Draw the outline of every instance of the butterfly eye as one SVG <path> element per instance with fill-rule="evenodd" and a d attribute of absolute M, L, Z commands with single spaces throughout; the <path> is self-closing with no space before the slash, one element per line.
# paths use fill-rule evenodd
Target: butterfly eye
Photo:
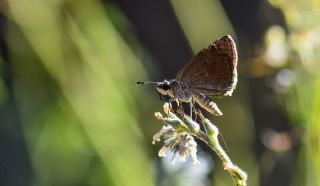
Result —
<path fill-rule="evenodd" d="M 170 89 L 170 85 L 169 82 L 165 82 L 162 86 L 161 88 L 165 90 L 169 90 Z"/>

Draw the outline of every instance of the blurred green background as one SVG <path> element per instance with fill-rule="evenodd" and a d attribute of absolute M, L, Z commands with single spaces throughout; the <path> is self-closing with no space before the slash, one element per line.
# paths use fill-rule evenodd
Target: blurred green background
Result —
<path fill-rule="evenodd" d="M 121 186 L 210 186 L 229 186 L 233 184 L 229 175 L 222 170 L 221 163 L 213 152 L 200 142 L 198 156 L 202 164 L 194 166 L 190 162 L 171 164 L 170 157 L 160 159 L 156 155 L 162 144 L 151 145 L 152 136 L 162 125 L 152 117 L 155 111 L 162 111 L 162 103 L 153 87 L 137 87 L 136 80 L 158 80 L 174 78 L 179 69 L 197 52 L 219 37 L 229 34 L 235 38 L 240 58 L 238 66 L 239 82 L 233 96 L 215 100 L 224 113 L 223 117 L 211 118 L 219 128 L 224 137 L 231 159 L 249 174 L 248 185 L 277 186 L 320 186 L 320 25 L 320 0 L 269 0 L 221 1 L 211 0 L 189 1 L 182 0 L 160 1 L 139 0 L 135 1 L 115 0 L 8 0 L 0 2 L 0 141 L 0 185 L 9 186 L 94 185 Z"/>

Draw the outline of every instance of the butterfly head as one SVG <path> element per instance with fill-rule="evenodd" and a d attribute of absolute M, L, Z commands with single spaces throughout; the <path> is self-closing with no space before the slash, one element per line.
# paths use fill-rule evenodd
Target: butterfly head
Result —
<path fill-rule="evenodd" d="M 167 95 L 171 96 L 172 94 L 172 82 L 173 82 L 172 80 L 168 81 L 169 80 L 163 80 L 165 81 L 157 82 L 147 81 L 137 82 L 137 84 L 143 84 L 141 85 L 147 84 L 151 84 L 155 85 L 156 90 L 161 94 L 166 96 Z"/>
<path fill-rule="evenodd" d="M 170 93 L 171 89 L 171 82 L 167 80 L 165 80 L 161 82 L 158 82 L 157 86 L 156 84 L 156 89 L 160 94 L 164 95 L 168 95 Z"/>

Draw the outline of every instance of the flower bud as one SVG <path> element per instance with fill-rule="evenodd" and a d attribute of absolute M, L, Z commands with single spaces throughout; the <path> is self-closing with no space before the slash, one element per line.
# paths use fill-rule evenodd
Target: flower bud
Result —
<path fill-rule="evenodd" d="M 208 137 L 216 139 L 219 133 L 219 132 L 218 128 L 207 119 L 205 118 L 203 118 L 202 121 L 202 123 L 205 129 L 205 131 L 208 136 Z"/>

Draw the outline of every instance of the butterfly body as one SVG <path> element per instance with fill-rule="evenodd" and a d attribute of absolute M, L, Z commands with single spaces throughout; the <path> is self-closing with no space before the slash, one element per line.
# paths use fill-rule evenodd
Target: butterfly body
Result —
<path fill-rule="evenodd" d="M 192 107 L 194 102 L 198 103 L 203 108 L 215 115 L 222 115 L 222 114 L 217 105 L 208 97 L 218 97 L 231 96 L 237 84 L 237 63 L 238 59 L 236 46 L 231 36 L 227 35 L 215 41 L 206 48 L 202 49 L 196 56 L 179 71 L 175 79 L 169 80 L 165 80 L 161 82 L 137 82 L 140 84 L 150 83 L 155 85 L 157 91 L 161 94 L 171 97 L 170 101 L 174 100 L 189 103 Z"/>
<path fill-rule="evenodd" d="M 217 106 L 211 99 L 204 95 L 205 94 L 190 91 L 188 85 L 183 82 L 175 80 L 169 80 L 171 81 L 164 80 L 163 82 L 159 82 L 159 85 L 156 86 L 156 90 L 161 94 L 170 96 L 172 101 L 177 100 L 181 102 L 189 103 L 193 104 L 193 102 L 194 102 L 198 103 L 201 107 L 205 109 L 209 112 L 215 115 L 222 115 L 222 113 Z"/>

